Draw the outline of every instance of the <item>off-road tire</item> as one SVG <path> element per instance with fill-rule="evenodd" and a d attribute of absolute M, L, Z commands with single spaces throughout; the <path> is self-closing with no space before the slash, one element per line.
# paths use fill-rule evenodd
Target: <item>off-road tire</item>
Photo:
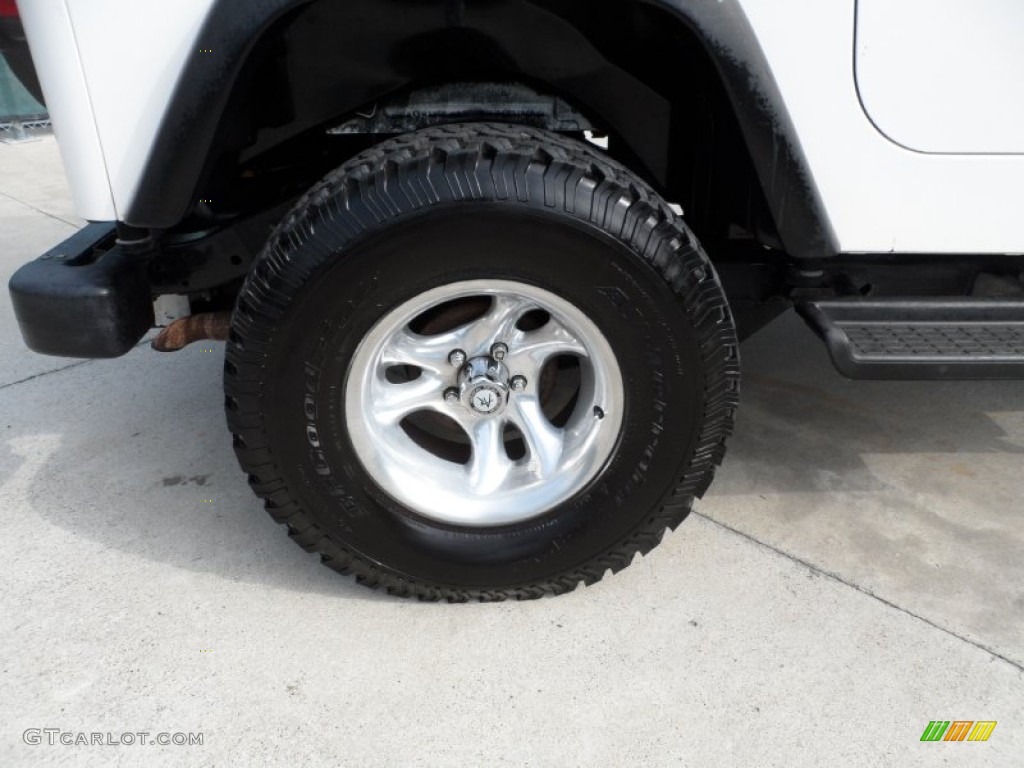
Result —
<path fill-rule="evenodd" d="M 646 554 L 683 520 L 712 481 L 734 423 L 739 387 L 738 348 L 733 320 L 714 268 L 683 220 L 637 175 L 584 142 L 529 128 L 502 124 L 462 124 L 428 129 L 386 141 L 351 159 L 310 190 L 276 228 L 238 296 L 225 361 L 226 414 L 238 460 L 273 519 L 288 526 L 290 537 L 333 569 L 396 595 L 448 601 L 522 599 L 567 592 L 627 567 L 637 553 Z M 342 425 L 318 438 L 333 455 L 320 458 L 304 439 L 303 396 L 314 368 L 319 409 L 332 409 L 343 381 L 326 381 L 312 360 L 330 362 L 325 350 L 357 342 L 367 323 L 387 306 L 361 307 L 364 295 L 380 304 L 398 301 L 407 278 L 385 266 L 371 278 L 360 264 L 374 264 L 374 245 L 402 227 L 424 233 L 424 247 L 454 228 L 477 229 L 493 219 L 495 240 L 522 239 L 522 253 L 530 253 L 528 220 L 537 222 L 537 230 L 571 227 L 623 254 L 618 268 L 569 271 L 547 290 L 572 293 L 576 301 L 609 307 L 605 326 L 629 341 L 637 354 L 626 374 L 631 390 L 631 416 L 624 428 L 621 453 L 585 493 L 535 522 L 493 531 L 454 530 L 408 513 L 376 489 L 352 455 Z M 524 263 L 506 268 L 518 279 L 530 279 L 549 267 Z M 591 272 L 607 272 L 608 289 L 592 286 Z M 432 268 L 423 257 L 407 264 L 410 272 Z M 334 362 L 341 379 L 351 349 Z M 328 285 L 338 298 L 324 299 Z"/>

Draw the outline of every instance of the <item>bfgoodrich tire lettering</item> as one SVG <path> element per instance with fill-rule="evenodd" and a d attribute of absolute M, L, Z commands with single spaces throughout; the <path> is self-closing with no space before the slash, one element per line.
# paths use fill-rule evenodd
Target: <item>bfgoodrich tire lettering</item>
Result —
<path fill-rule="evenodd" d="M 635 175 L 583 144 L 540 131 L 508 125 L 470 124 L 425 130 L 384 143 L 346 163 L 308 193 L 272 236 L 239 296 L 225 366 L 226 407 L 238 458 L 273 517 L 288 526 L 292 537 L 334 569 L 396 594 L 447 600 L 525 598 L 564 592 L 627 566 L 637 552 L 646 553 L 659 542 L 666 527 L 675 527 L 710 483 L 732 426 L 738 392 L 738 355 L 731 315 L 712 267 L 684 223 Z M 603 470 L 577 495 L 542 514 L 507 526 L 469 528 L 430 519 L 398 504 L 375 484 L 354 452 L 346 427 L 343 394 L 356 348 L 385 312 L 425 292 L 453 282 L 490 279 L 534 285 L 559 294 L 594 322 L 610 343 L 624 376 L 625 404 L 618 444 Z"/>

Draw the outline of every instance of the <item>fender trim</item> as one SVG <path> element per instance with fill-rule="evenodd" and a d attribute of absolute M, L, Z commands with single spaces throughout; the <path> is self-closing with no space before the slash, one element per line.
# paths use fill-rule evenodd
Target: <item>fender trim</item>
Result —
<path fill-rule="evenodd" d="M 699 0 L 643 0 L 649 4 L 668 10 L 693 29 L 705 45 L 718 70 L 733 108 L 776 226 L 787 252 L 797 259 L 831 258 L 839 254 L 838 240 L 780 90 L 755 33 L 738 0 L 726 0 L 712 3 Z"/>
<path fill-rule="evenodd" d="M 755 34 L 738 0 L 637 0 L 643 4 L 669 12 L 698 36 L 714 62 L 734 110 L 778 231 L 789 255 L 799 259 L 829 258 L 838 252 L 837 240 L 781 94 Z M 161 125 L 125 222 L 136 227 L 163 229 L 175 226 L 190 209 L 233 90 L 252 51 L 263 34 L 289 12 L 311 4 L 311 0 L 217 0 L 202 28 L 196 47 L 215 50 L 218 56 L 194 56 L 183 71 Z M 438 13 L 462 4 L 438 1 Z M 448 23 L 457 24 L 459 13 L 447 12 Z"/>

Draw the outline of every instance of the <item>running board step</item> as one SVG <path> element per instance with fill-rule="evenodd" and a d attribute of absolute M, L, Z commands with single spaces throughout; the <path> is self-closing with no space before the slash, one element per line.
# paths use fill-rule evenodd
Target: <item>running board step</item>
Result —
<path fill-rule="evenodd" d="M 919 380 L 1024 379 L 1024 300 L 986 299 L 895 299 L 885 300 L 849 298 L 800 302 L 796 309 L 826 343 L 835 367 L 845 376 L 855 379 L 915 379 Z"/>

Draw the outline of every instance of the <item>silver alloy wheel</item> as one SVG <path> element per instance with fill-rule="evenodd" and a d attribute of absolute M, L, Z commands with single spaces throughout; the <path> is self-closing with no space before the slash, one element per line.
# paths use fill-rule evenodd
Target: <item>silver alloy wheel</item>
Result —
<path fill-rule="evenodd" d="M 547 290 L 521 282 L 476 280 L 455 283 L 430 290 L 388 312 L 363 339 L 353 358 L 345 389 L 345 415 L 352 444 L 366 471 L 385 492 L 406 507 L 436 521 L 463 526 L 499 526 L 524 521 L 550 510 L 582 490 L 604 467 L 616 446 L 623 418 L 624 390 L 622 376 L 612 348 L 594 323 L 574 305 Z M 469 446 L 469 459 L 461 464 L 424 447 L 403 425 L 409 417 L 423 412 L 441 414 L 456 423 Z M 578 359 L 578 387 L 571 412 L 558 427 L 545 412 L 541 381 L 547 363 L 562 355 Z M 409 325 L 429 311 L 458 299 L 490 299 L 489 309 L 473 320 L 432 335 L 416 334 Z M 524 455 L 512 459 L 507 445 L 509 428 L 521 435 Z M 387 372 L 407 365 L 419 375 L 409 381 L 393 382 Z M 549 318 L 538 328 L 521 330 L 523 318 L 540 310 Z"/>

